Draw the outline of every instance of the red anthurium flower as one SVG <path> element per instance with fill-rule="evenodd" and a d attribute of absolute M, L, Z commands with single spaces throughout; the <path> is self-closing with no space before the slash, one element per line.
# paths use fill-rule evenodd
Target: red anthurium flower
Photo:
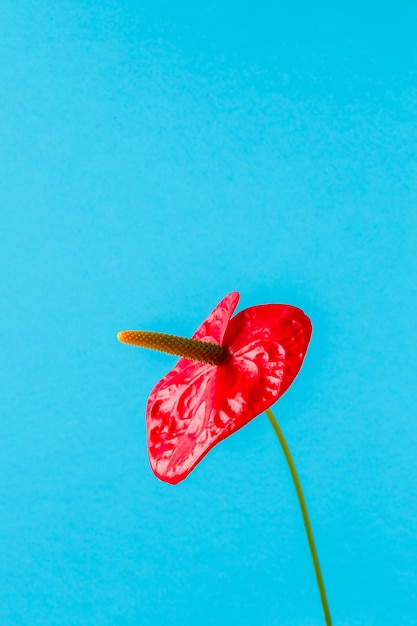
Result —
<path fill-rule="evenodd" d="M 143 331 L 123 331 L 117 335 L 120 341 L 167 352 L 182 357 L 177 364 L 152 390 L 147 405 L 146 414 L 149 460 L 155 475 L 162 480 L 174 484 L 184 479 L 214 445 L 243 426 L 260 413 L 265 411 L 281 445 L 294 483 L 302 514 L 318 584 L 326 625 L 332 624 L 319 562 L 305 500 L 293 459 L 281 429 L 269 407 L 288 389 L 300 369 L 312 333 L 311 320 L 299 309 L 289 305 L 272 304 L 250 307 L 232 317 L 240 296 L 234 291 L 221 301 L 190 339 Z"/>
<path fill-rule="evenodd" d="M 206 347 L 218 351 L 216 365 L 198 361 L 205 356 L 181 358 L 175 367 L 157 383 L 150 394 L 146 411 L 149 460 L 155 475 L 162 480 L 174 484 L 184 479 L 213 446 L 243 426 L 274 403 L 289 387 L 299 371 L 307 349 L 312 329 L 310 319 L 295 306 L 275 304 L 252 306 L 232 317 L 240 296 L 234 291 L 221 301 L 193 335 L 193 340 L 218 345 Z M 183 352 L 167 348 L 161 340 L 160 347 L 148 345 L 137 340 L 142 331 L 124 331 L 117 336 L 122 341 L 179 354 Z M 190 340 L 164 335 L 172 341 L 194 343 Z"/>

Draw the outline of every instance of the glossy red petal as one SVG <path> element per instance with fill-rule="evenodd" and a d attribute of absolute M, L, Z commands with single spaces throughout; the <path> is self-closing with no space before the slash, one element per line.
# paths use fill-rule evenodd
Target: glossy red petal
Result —
<path fill-rule="evenodd" d="M 212 423 L 212 400 L 216 377 L 217 367 L 200 363 L 186 359 L 180 359 L 175 367 L 157 383 L 150 394 L 147 405 L 146 414 L 149 460 L 155 475 L 162 480 L 175 484 L 186 476 L 216 441 L 213 440 L 217 432 Z M 235 291 L 224 298 L 194 333 L 193 338 L 213 342 L 221 345 L 226 328 L 239 300 L 239 294 Z"/>
<path fill-rule="evenodd" d="M 229 321 L 235 310 L 240 297 L 238 292 L 232 292 L 223 298 L 220 303 L 216 306 L 204 322 L 199 327 L 192 337 L 194 339 L 209 341 L 222 345 L 223 338 L 227 328 Z"/>
<path fill-rule="evenodd" d="M 301 366 L 311 337 L 312 327 L 309 319 L 299 308 L 288 305 L 271 304 L 251 307 L 240 312 L 230 321 L 223 340 L 223 346 L 227 348 L 231 356 L 226 368 L 220 368 L 218 392 L 219 396 L 235 415 L 235 424 L 233 430 L 240 428 L 254 417 L 268 408 L 289 388 Z"/>
<path fill-rule="evenodd" d="M 230 319 L 239 299 L 238 293 L 232 293 L 224 298 L 192 337 L 215 342 L 228 347 L 229 358 L 221 366 L 210 366 L 183 359 L 155 386 L 150 395 L 147 407 L 148 450 L 152 469 L 160 479 L 174 484 L 185 478 L 208 451 L 217 443 L 240 428 L 261 412 L 273 404 L 287 389 L 300 369 L 311 334 L 311 322 L 301 310 L 288 305 L 264 305 L 248 308 Z"/>

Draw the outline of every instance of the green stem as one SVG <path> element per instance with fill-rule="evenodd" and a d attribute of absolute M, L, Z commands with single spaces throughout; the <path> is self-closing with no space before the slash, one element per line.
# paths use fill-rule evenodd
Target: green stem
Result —
<path fill-rule="evenodd" d="M 313 562 L 321 599 L 326 625 L 331 626 L 331 618 L 327 600 L 317 552 L 313 536 L 312 529 L 301 485 L 291 453 L 282 431 L 278 423 L 271 410 L 267 408 L 266 414 L 277 436 L 283 450 L 287 463 L 289 467 L 294 484 L 301 509 L 309 545 Z"/>

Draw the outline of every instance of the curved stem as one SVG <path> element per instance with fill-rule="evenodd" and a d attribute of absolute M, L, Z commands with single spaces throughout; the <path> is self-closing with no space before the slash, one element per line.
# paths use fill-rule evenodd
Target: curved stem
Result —
<path fill-rule="evenodd" d="M 318 556 L 314 540 L 306 504 L 297 471 L 288 446 L 281 429 L 271 410 L 267 408 L 266 414 L 277 436 L 283 450 L 287 463 L 289 467 L 294 484 L 301 509 L 309 545 L 313 562 L 321 599 L 326 625 L 331 626 L 331 618 L 326 596 L 323 579 L 320 568 Z"/>

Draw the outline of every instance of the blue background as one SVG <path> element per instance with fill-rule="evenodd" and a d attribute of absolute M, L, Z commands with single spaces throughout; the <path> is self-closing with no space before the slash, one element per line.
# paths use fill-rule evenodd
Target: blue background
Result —
<path fill-rule="evenodd" d="M 415 379 L 416 312 L 417 88 L 416 4 L 412 2 L 315 2 L 126 0 L 0 1 L 0 204 L 1 350 L 0 623 L 7 625 L 274 625 L 313 626 L 324 622 L 298 504 L 283 456 L 265 414 L 215 448 L 184 482 L 174 488 L 155 479 L 147 461 L 144 414 L 150 388 L 175 364 L 175 358 L 118 344 L 115 333 L 124 328 L 152 329 L 189 336 L 222 297 L 233 289 L 242 292 L 239 309 L 261 303 L 284 302 L 302 307 L 314 322 L 313 340 L 300 376 L 274 409 L 292 450 L 307 498 L 335 625 L 417 625 L 417 439 Z"/>

